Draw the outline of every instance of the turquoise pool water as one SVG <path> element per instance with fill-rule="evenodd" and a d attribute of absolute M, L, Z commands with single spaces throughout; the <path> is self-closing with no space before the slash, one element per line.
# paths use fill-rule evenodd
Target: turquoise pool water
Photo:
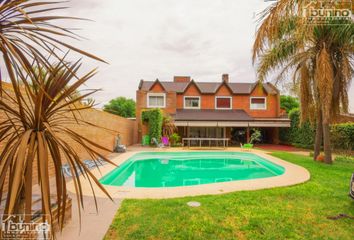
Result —
<path fill-rule="evenodd" d="M 251 179 L 264 178 L 276 176 L 283 174 L 286 169 L 254 154 L 241 152 L 147 152 L 143 152 L 134 155 L 118 167 L 99 180 L 102 184 L 116 186 L 143 187 L 168 187 L 185 186 L 205 184 Z"/>

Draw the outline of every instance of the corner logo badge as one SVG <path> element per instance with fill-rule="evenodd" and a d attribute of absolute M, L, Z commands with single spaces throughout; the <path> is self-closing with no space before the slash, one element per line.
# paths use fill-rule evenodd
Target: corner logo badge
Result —
<path fill-rule="evenodd" d="M 305 3 L 302 9 L 303 17 L 307 24 L 314 24 L 319 25 L 330 24 L 334 25 L 345 24 L 350 24 L 353 20 L 353 16 L 352 12 L 353 6 L 351 0 L 309 0 L 305 2 Z"/>

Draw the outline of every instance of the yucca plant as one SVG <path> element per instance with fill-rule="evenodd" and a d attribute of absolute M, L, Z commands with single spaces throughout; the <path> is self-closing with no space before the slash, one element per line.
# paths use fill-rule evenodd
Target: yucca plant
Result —
<path fill-rule="evenodd" d="M 348 90 L 354 72 L 352 63 L 354 51 L 354 25 L 352 21 L 333 20 L 327 24 L 307 24 L 302 15 L 302 8 L 310 2 L 303 0 L 279 0 L 264 11 L 260 18 L 261 24 L 258 30 L 254 45 L 253 60 L 258 60 L 257 70 L 259 79 L 263 80 L 270 71 L 281 69 L 278 80 L 288 79 L 286 73 L 292 72 L 294 83 L 299 85 L 299 94 L 301 105 L 301 121 L 316 119 L 316 138 L 314 160 L 319 155 L 322 138 L 324 142 L 325 156 L 325 163 L 332 163 L 331 152 L 329 125 L 340 113 L 348 111 Z"/>
<path fill-rule="evenodd" d="M 68 138 L 84 149 L 94 160 L 100 158 L 112 164 L 112 162 L 99 152 L 99 150 L 112 151 L 103 147 L 70 129 L 71 125 L 82 124 L 95 127 L 80 116 L 80 112 L 93 107 L 93 103 L 82 105 L 81 101 L 93 94 L 97 90 L 91 90 L 84 94 L 78 95 L 77 90 L 97 72 L 93 70 L 78 78 L 78 71 L 81 65 L 80 60 L 69 65 L 63 60 L 56 64 L 49 66 L 42 62 L 36 60 L 35 65 L 38 70 L 29 72 L 18 71 L 17 82 L 28 82 L 19 86 L 19 91 L 15 92 L 16 96 L 7 91 L 3 91 L 3 95 L 0 99 L 0 113 L 6 118 L 0 122 L 0 142 L 5 144 L 0 156 L 0 199 L 6 202 L 4 214 L 31 214 L 32 206 L 32 191 L 33 185 L 36 181 L 33 177 L 34 165 L 37 164 L 38 177 L 37 181 L 40 187 L 42 202 L 42 213 L 48 216 L 51 223 L 52 213 L 50 198 L 51 194 L 55 195 L 58 208 L 58 224 L 62 228 L 65 216 L 65 206 L 67 198 L 66 181 L 62 171 L 62 165 L 67 162 L 70 166 L 76 191 L 79 210 L 83 205 L 83 199 L 81 183 L 79 175 L 83 175 L 91 186 L 96 183 L 102 191 L 109 195 L 96 178 L 82 162 L 74 148 L 68 142 Z M 51 190 L 50 185 L 49 165 L 54 164 L 55 174 L 55 188 Z M 4 184 L 8 177 L 8 193 L 4 196 Z"/>

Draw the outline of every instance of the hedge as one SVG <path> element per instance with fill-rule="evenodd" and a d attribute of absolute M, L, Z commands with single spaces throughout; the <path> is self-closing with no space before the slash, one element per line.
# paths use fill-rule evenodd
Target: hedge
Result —
<path fill-rule="evenodd" d="M 297 107 L 289 112 L 289 117 L 291 121 L 291 127 L 287 129 L 283 128 L 280 131 L 280 139 L 282 143 L 290 144 L 297 147 L 306 148 L 313 148 L 315 140 L 315 127 L 308 122 L 306 122 L 300 125 L 300 112 Z M 354 149 L 354 122 L 350 122 L 352 123 L 335 124 L 331 126 L 331 138 L 332 148 L 339 150 L 349 150 L 349 151 Z"/>
<path fill-rule="evenodd" d="M 335 149 L 346 150 L 354 150 L 354 122 L 350 122 L 352 123 L 345 123 L 333 125 L 331 127 L 331 141 Z"/>
<path fill-rule="evenodd" d="M 149 134 L 152 140 L 152 138 L 154 138 L 159 142 L 160 142 L 162 134 L 163 115 L 160 109 L 151 109 L 153 110 L 149 110 L 142 112 L 142 120 L 143 122 L 147 122 L 149 127 Z"/>
<path fill-rule="evenodd" d="M 289 113 L 289 118 L 291 121 L 291 127 L 288 129 L 283 128 L 280 132 L 280 138 L 281 142 L 291 144 L 297 147 L 306 148 L 312 148 L 314 144 L 315 129 L 314 128 L 309 122 L 306 122 L 300 125 L 300 112 L 298 108 L 294 108 L 296 109 L 292 109 Z"/>

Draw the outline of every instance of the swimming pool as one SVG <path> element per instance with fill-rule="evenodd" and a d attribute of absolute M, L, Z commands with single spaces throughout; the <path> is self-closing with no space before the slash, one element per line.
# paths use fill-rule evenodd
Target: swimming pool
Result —
<path fill-rule="evenodd" d="M 253 179 L 266 178 L 282 175 L 285 171 L 284 167 L 275 164 L 255 154 L 240 152 L 142 152 L 136 154 L 127 160 L 121 165 L 99 180 L 103 185 L 117 186 L 155 188 L 167 187 L 188 186 Z"/>

